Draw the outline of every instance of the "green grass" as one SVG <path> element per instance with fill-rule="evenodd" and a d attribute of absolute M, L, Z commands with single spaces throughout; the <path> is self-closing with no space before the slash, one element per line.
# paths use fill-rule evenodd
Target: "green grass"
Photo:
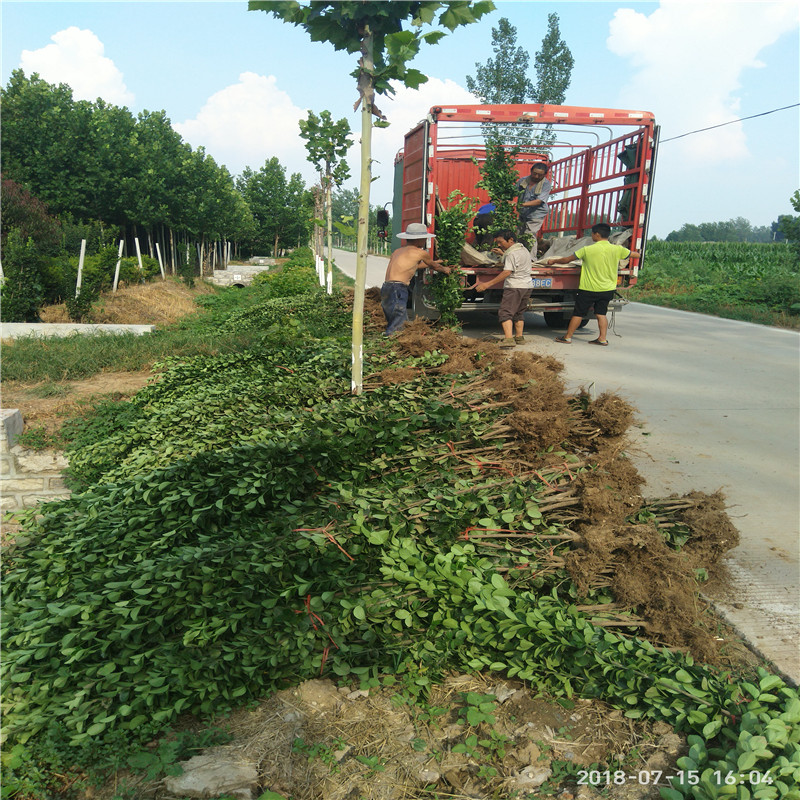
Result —
<path fill-rule="evenodd" d="M 30 382 L 54 382 L 87 378 L 103 371 L 143 371 L 169 356 L 182 358 L 231 354 L 243 351 L 252 344 L 253 332 L 223 329 L 223 323 L 234 312 L 250 308 L 265 300 L 265 294 L 256 287 L 224 288 L 213 294 L 200 296 L 197 301 L 203 312 L 189 317 L 174 325 L 162 327 L 150 334 L 76 334 L 63 338 L 24 337 L 4 348 L 0 375 L 4 381 L 11 380 Z M 334 266 L 333 287 L 343 289 L 351 288 L 354 282 Z"/>
<path fill-rule="evenodd" d="M 648 243 L 645 263 L 637 284 L 628 294 L 631 300 L 678 309 L 716 315 L 720 317 L 790 328 L 800 328 L 800 268 L 797 250 L 790 245 L 749 243 L 676 243 L 655 241 Z"/>
<path fill-rule="evenodd" d="M 66 338 L 48 339 L 33 337 L 18 339 L 13 346 L 3 348 L 2 381 L 13 380 L 30 382 L 72 380 L 86 378 L 103 371 L 140 371 L 169 356 L 210 355 L 237 352 L 245 348 L 251 340 L 250 336 L 233 332 L 222 335 L 212 329 L 202 330 L 177 326 L 139 336 L 132 334 L 77 334 Z"/>

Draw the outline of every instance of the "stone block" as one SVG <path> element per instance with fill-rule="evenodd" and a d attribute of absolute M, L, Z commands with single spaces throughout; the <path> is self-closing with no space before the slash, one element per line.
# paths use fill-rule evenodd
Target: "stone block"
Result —
<path fill-rule="evenodd" d="M 15 457 L 19 470 L 28 473 L 59 473 L 68 466 L 68 459 L 61 453 L 53 450 L 31 451 L 18 445 L 12 449 L 12 453 Z"/>
<path fill-rule="evenodd" d="M 0 453 L 7 453 L 16 443 L 23 430 L 24 425 L 22 417 L 18 409 L 0 409 Z"/>
<path fill-rule="evenodd" d="M 61 494 L 43 495 L 29 494 L 23 496 L 22 501 L 23 508 L 29 508 L 34 507 L 42 503 L 61 500 L 70 498 L 70 494 Z"/>
<path fill-rule="evenodd" d="M 39 477 L 32 477 L 28 478 L 14 478 L 9 480 L 3 481 L 2 487 L 3 493 L 25 492 L 38 491 L 40 492 L 44 490 L 44 479 Z"/>
<path fill-rule="evenodd" d="M 223 795 L 241 800 L 251 800 L 257 787 L 258 771 L 253 763 L 241 761 L 230 755 L 217 752 L 212 750 L 180 763 L 184 771 L 181 776 L 169 776 L 164 779 L 164 786 L 171 794 L 186 798 L 215 798 Z"/>

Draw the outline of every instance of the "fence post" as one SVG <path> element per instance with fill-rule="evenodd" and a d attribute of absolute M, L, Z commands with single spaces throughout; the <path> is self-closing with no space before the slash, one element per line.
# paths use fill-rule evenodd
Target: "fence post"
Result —
<path fill-rule="evenodd" d="M 113 292 L 116 292 L 118 288 L 119 277 L 120 271 L 122 254 L 124 246 L 124 239 L 121 239 L 119 245 L 118 254 L 118 258 L 116 263 L 114 279 L 113 284 Z"/>
<path fill-rule="evenodd" d="M 81 247 L 79 261 L 75 294 L 76 299 L 79 297 L 82 283 L 82 272 L 84 263 L 86 246 L 86 239 L 81 239 Z"/>
<path fill-rule="evenodd" d="M 144 279 L 143 270 L 143 265 L 141 252 L 140 245 L 138 237 L 135 237 L 135 244 L 140 272 L 140 276 L 143 282 Z"/>

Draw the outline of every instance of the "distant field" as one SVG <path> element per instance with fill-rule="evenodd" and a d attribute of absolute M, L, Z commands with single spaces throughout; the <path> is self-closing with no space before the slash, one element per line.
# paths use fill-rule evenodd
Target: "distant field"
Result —
<path fill-rule="evenodd" d="M 796 247 L 784 244 L 740 243 L 698 243 L 653 241 L 647 244 L 645 262 L 637 285 L 627 294 L 631 300 L 667 307 L 716 315 L 721 317 L 796 329 L 800 328 L 800 261 Z"/>

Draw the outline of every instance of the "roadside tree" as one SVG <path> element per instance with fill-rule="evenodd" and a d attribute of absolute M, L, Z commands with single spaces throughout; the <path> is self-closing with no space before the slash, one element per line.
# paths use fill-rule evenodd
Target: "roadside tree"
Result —
<path fill-rule="evenodd" d="M 784 235 L 786 241 L 795 245 L 800 249 L 800 216 L 780 215 L 778 222 L 779 231 Z M 795 211 L 800 213 L 800 190 L 795 191 L 790 200 L 792 206 Z"/>
<path fill-rule="evenodd" d="M 360 394 L 363 386 L 363 313 L 366 273 L 367 243 L 371 174 L 371 139 L 373 116 L 378 118 L 378 126 L 389 124 L 375 102 L 376 95 L 394 93 L 391 81 L 397 81 L 410 88 L 416 88 L 427 80 L 426 76 L 407 65 L 418 53 L 422 43 L 434 44 L 447 34 L 442 30 L 423 31 L 424 26 L 437 24 L 451 32 L 460 26 L 473 23 L 495 8 L 491 0 L 473 3 L 460 0 L 445 2 L 408 2 L 397 0 L 390 3 L 375 1 L 348 3 L 320 0 L 303 5 L 295 0 L 249 0 L 248 9 L 268 12 L 286 22 L 302 27 L 313 41 L 328 41 L 335 49 L 360 54 L 357 68 L 352 74 L 357 80 L 358 98 L 354 108 L 361 106 L 361 165 L 357 263 L 353 310 L 352 365 L 351 389 L 354 394 Z"/>
<path fill-rule="evenodd" d="M 334 122 L 329 111 L 325 110 L 318 116 L 310 110 L 307 119 L 299 121 L 300 135 L 304 139 L 309 162 L 315 165 L 319 171 L 324 198 L 327 240 L 327 287 L 330 294 L 332 285 L 332 236 L 333 218 L 331 200 L 333 187 L 340 185 L 351 176 L 349 166 L 344 159 L 351 144 L 351 133 L 349 123 L 344 118 Z"/>
<path fill-rule="evenodd" d="M 492 48 L 496 55 L 482 64 L 476 63 L 476 76 L 466 78 L 467 88 L 485 104 L 563 104 L 574 64 L 574 59 L 560 32 L 558 15 L 552 12 L 548 17 L 548 28 L 534 59 L 536 78 L 535 85 L 527 76 L 530 59 L 528 49 L 517 44 L 517 31 L 507 18 L 501 18 L 492 32 Z M 550 125 L 541 128 L 487 124 L 481 127 L 485 137 L 497 139 L 505 144 L 534 149 L 549 148 L 555 139 Z"/>

